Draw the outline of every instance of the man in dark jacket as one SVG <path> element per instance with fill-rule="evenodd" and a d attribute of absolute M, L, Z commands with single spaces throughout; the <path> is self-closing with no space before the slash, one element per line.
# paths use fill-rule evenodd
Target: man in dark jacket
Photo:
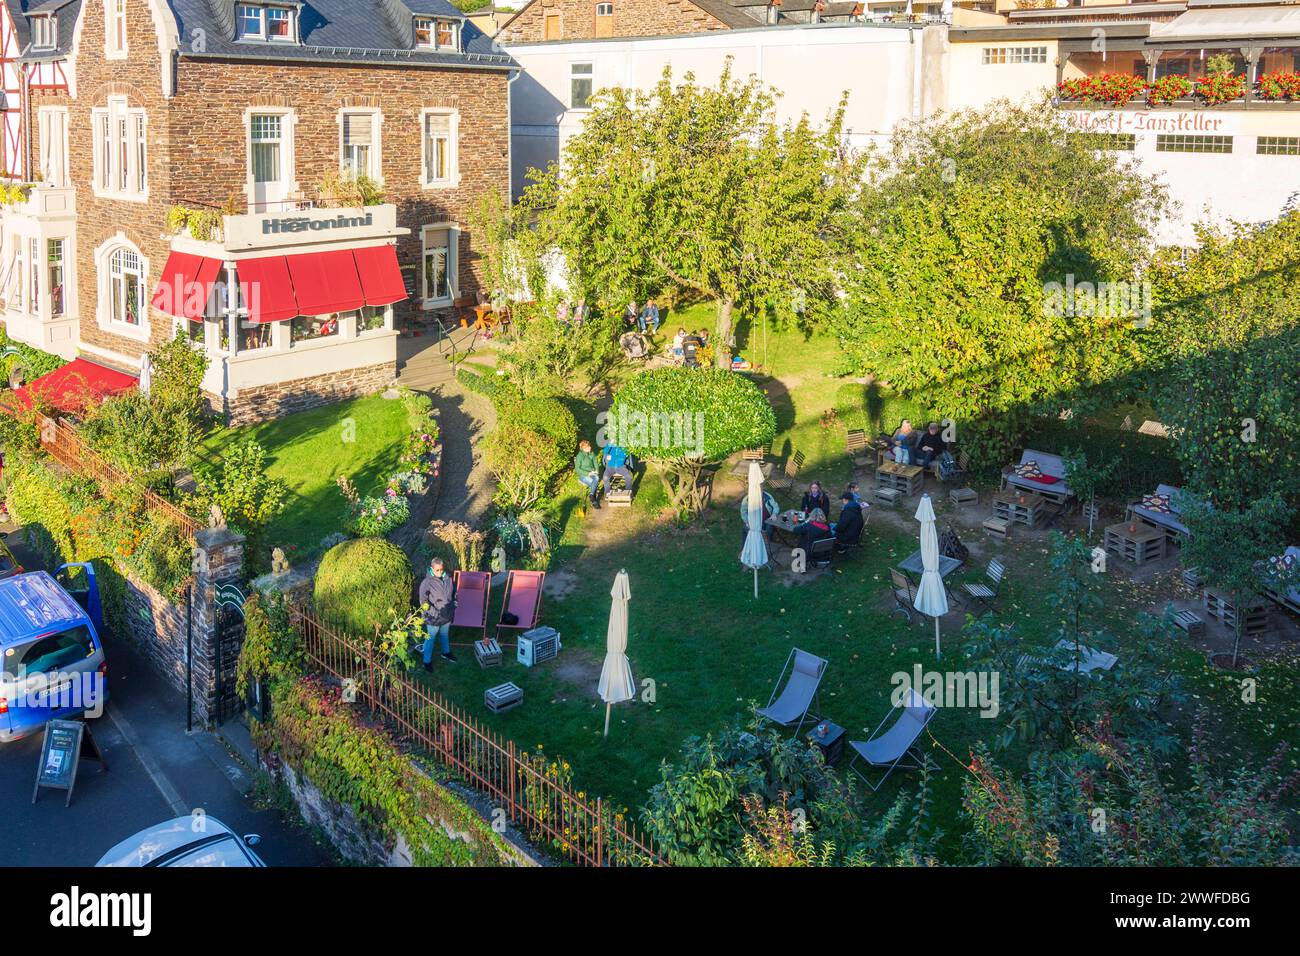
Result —
<path fill-rule="evenodd" d="M 931 422 L 928 427 L 926 433 L 921 436 L 916 448 L 916 457 L 914 463 L 924 468 L 928 468 L 933 461 L 941 457 L 947 446 L 946 442 L 940 434 L 940 427 L 938 423 Z"/>
<path fill-rule="evenodd" d="M 432 658 L 435 641 L 439 644 L 443 660 L 454 663 L 457 659 L 450 649 L 449 632 L 455 609 L 455 590 L 452 576 L 446 573 L 442 558 L 434 557 L 431 561 L 428 574 L 419 585 L 418 599 L 424 610 L 427 638 L 423 646 L 423 665 L 426 670 L 431 670 Z"/>
<path fill-rule="evenodd" d="M 842 510 L 833 531 L 838 545 L 843 546 L 858 545 L 864 525 L 861 505 L 854 501 L 853 496 L 847 491 L 841 495 Z"/>

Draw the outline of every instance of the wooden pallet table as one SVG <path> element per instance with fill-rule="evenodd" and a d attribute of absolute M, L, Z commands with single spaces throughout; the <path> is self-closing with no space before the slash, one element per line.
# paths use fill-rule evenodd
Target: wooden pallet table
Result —
<path fill-rule="evenodd" d="M 1226 628 L 1235 632 L 1237 620 L 1238 610 L 1229 597 L 1208 587 L 1203 593 L 1203 606 L 1207 616 L 1216 620 Z M 1242 633 L 1247 636 L 1254 636 L 1264 633 L 1268 630 L 1268 605 L 1261 597 L 1255 597 L 1250 601 L 1243 614 L 1243 622 Z"/>
<path fill-rule="evenodd" d="M 905 496 L 911 496 L 920 492 L 924 482 L 924 471 L 920 466 L 899 464 L 895 462 L 887 462 L 876 469 L 876 482 L 878 488 L 891 488 L 897 490 Z"/>
<path fill-rule="evenodd" d="M 1044 515 L 1045 499 L 1041 496 L 1031 493 L 1013 490 L 1003 490 L 993 497 L 993 517 L 1013 524 L 1019 523 L 1033 529 Z"/>
<path fill-rule="evenodd" d="M 1106 551 L 1114 554 L 1139 566 L 1166 557 L 1167 537 L 1162 529 L 1154 529 L 1139 523 L 1121 523 L 1106 527 L 1104 534 L 1104 546 Z"/>

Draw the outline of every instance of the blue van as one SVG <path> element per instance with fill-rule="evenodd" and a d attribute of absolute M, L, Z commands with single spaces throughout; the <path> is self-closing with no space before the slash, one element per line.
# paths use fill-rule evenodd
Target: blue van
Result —
<path fill-rule="evenodd" d="M 27 573 L 0 580 L 0 743 L 15 740 L 39 731 L 51 719 L 100 716 L 107 701 L 106 661 L 101 635 L 103 630 L 102 609 L 94 568 L 89 564 L 73 564 L 60 567 L 54 576 L 44 571 Z"/>

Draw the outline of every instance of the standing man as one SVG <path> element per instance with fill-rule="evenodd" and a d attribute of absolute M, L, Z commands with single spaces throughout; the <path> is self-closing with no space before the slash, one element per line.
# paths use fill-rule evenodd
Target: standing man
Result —
<path fill-rule="evenodd" d="M 660 315 L 659 310 L 653 299 L 649 299 L 640 314 L 639 321 L 640 332 L 645 333 L 648 325 L 650 326 L 651 334 L 656 334 L 660 324 Z"/>
<path fill-rule="evenodd" d="M 609 495 L 611 478 L 617 474 L 623 477 L 626 487 L 630 492 L 633 482 L 633 477 L 628 462 L 628 452 L 617 445 L 611 444 L 604 449 L 604 462 L 603 489 L 605 496 Z"/>
<path fill-rule="evenodd" d="M 600 458 L 593 450 L 591 443 L 584 439 L 579 446 L 579 450 L 575 458 L 574 467 L 579 481 L 587 488 L 589 500 L 596 509 L 600 507 L 597 491 L 600 479 Z"/>
<path fill-rule="evenodd" d="M 442 558 L 434 556 L 430 563 L 428 574 L 421 582 L 417 596 L 424 609 L 427 638 L 423 646 L 423 667 L 428 672 L 431 668 L 435 639 L 440 646 L 442 659 L 450 663 L 456 663 L 456 656 L 450 651 L 449 632 L 455 609 L 455 590 L 452 576 L 446 573 Z"/>

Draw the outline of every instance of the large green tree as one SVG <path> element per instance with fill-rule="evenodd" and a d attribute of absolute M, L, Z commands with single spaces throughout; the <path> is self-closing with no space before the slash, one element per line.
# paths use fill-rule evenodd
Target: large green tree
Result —
<path fill-rule="evenodd" d="M 1016 105 L 1000 102 L 981 110 L 949 114 L 901 127 L 873 168 L 872 187 L 862 191 L 858 208 L 860 227 L 853 234 L 853 264 L 844 277 L 847 302 L 832 322 L 843 349 L 842 372 L 873 375 L 903 393 L 924 394 L 929 405 L 955 420 L 1007 422 L 1009 444 L 1017 417 L 1007 413 L 1076 405 L 1080 396 L 1134 366 L 1139 359 L 1142 318 L 1107 298 L 1089 297 L 1081 283 L 1135 280 L 1150 244 L 1149 229 L 1166 203 L 1163 188 L 1065 130 L 1049 104 Z M 1121 291 L 1137 293 L 1140 313 L 1142 286 Z"/>
<path fill-rule="evenodd" d="M 791 124 L 774 120 L 776 96 L 754 80 L 734 80 L 728 64 L 716 86 L 701 86 L 689 72 L 679 84 L 668 69 L 648 92 L 615 88 L 598 92 L 580 132 L 567 143 L 562 160 L 529 188 L 525 204 L 540 211 L 541 232 L 564 253 L 572 292 L 612 308 L 668 290 L 714 303 L 717 315 L 717 364 L 728 366 L 735 313 L 769 310 L 779 318 L 822 309 L 834 300 L 838 257 L 845 247 L 846 214 L 860 182 L 861 162 L 842 149 L 842 106 L 819 127 L 805 117 Z"/>

